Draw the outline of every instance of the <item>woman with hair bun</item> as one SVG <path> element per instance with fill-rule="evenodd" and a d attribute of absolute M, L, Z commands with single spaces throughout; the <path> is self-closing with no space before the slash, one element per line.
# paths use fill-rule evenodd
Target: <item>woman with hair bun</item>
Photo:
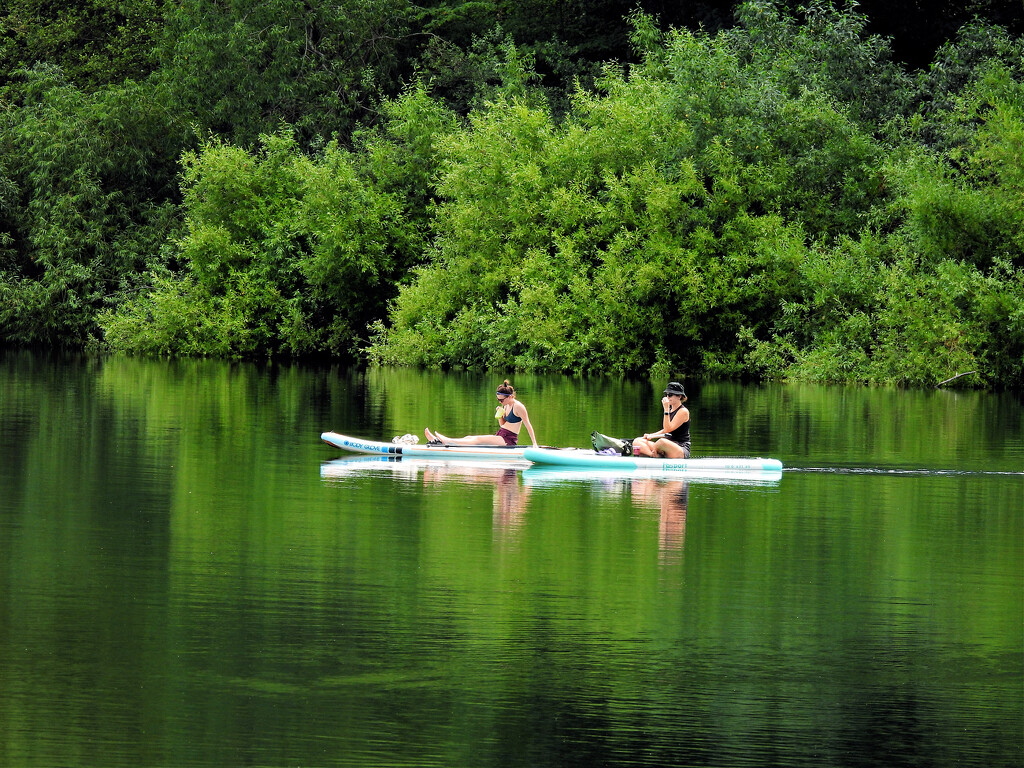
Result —
<path fill-rule="evenodd" d="M 475 435 L 458 438 L 450 438 L 426 428 L 424 432 L 429 444 L 458 445 L 480 445 L 517 446 L 519 434 L 524 424 L 527 429 L 534 446 L 538 445 L 526 406 L 516 399 L 515 390 L 507 379 L 497 388 L 496 395 L 499 403 L 494 415 L 499 420 L 499 428 L 494 435 Z"/>

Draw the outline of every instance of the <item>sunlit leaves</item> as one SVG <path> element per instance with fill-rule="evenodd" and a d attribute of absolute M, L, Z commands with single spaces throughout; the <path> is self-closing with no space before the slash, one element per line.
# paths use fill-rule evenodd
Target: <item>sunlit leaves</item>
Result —
<path fill-rule="evenodd" d="M 716 36 L 678 32 L 662 37 L 640 17 L 634 20 L 642 64 L 629 72 L 608 66 L 596 93 L 578 91 L 567 119 L 557 123 L 546 110 L 518 99 L 499 99 L 474 113 L 468 130 L 447 134 L 437 180 L 434 260 L 399 294 L 388 327 L 379 326 L 370 357 L 383 362 L 605 371 L 675 370 L 924 385 L 983 362 L 1019 381 L 1021 338 L 1009 307 L 1019 293 L 1019 175 L 1020 113 L 1012 76 L 981 77 L 954 104 L 981 129 L 960 143 L 957 164 L 889 142 L 913 96 L 910 81 L 889 61 L 886 43 L 864 35 L 865 18 L 812 4 L 800 25 L 766 3 L 746 7 L 745 28 Z M 986 351 L 986 339 L 998 325 L 1006 353 Z"/>
<path fill-rule="evenodd" d="M 776 213 L 799 210 L 803 198 L 827 205 L 830 197 L 842 195 L 845 169 L 864 159 L 837 152 L 838 171 L 814 183 L 796 184 L 806 146 L 788 138 L 788 132 L 829 122 L 847 125 L 827 101 L 763 99 L 764 81 L 725 46 L 709 38 L 681 32 L 670 36 L 666 56 L 654 57 L 630 76 L 609 68 L 602 82 L 602 95 L 577 92 L 569 119 L 557 126 L 547 112 L 518 101 L 500 101 L 473 115 L 471 130 L 450 136 L 437 187 L 443 200 L 436 213 L 437 259 L 399 298 L 392 317 L 394 325 L 372 350 L 378 359 L 394 359 L 399 346 L 414 362 L 495 365 L 510 360 L 522 368 L 637 371 L 655 362 L 733 373 L 744 365 L 734 352 L 740 325 L 752 322 L 763 331 L 779 300 L 793 292 L 803 234 L 799 223 L 787 224 Z M 442 351 L 413 340 L 449 328 Z M 494 344 L 484 328 L 502 328 L 501 344 Z M 434 269 L 444 271 L 445 281 L 427 279 Z"/>
<path fill-rule="evenodd" d="M 144 291 L 120 310 L 103 318 L 110 342 L 121 348 L 148 352 L 181 349 L 245 357 L 270 354 L 348 353 L 356 343 L 358 331 L 379 314 L 407 254 L 394 252 L 393 243 L 401 242 L 402 208 L 393 196 L 377 191 L 357 174 L 350 154 L 333 142 L 314 158 L 301 153 L 292 133 L 261 137 L 261 148 L 253 153 L 216 140 L 186 157 L 184 180 L 187 231 L 178 244 L 178 256 L 188 265 L 190 276 L 181 281 L 156 278 L 150 291 Z M 194 331 L 162 313 L 175 311 L 186 300 L 207 308 L 205 321 Z"/>

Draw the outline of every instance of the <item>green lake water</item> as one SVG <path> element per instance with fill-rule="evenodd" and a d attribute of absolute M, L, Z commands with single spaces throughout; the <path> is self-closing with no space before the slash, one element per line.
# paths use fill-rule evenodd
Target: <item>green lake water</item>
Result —
<path fill-rule="evenodd" d="M 772 455 L 787 466 L 780 480 L 758 483 L 561 476 L 533 468 L 397 463 L 364 470 L 318 439 L 325 430 L 384 440 L 429 426 L 450 435 L 495 431 L 493 390 L 502 375 L 58 357 L 0 350 L 0 766 L 443 766 L 485 768 L 550 766 L 1022 766 L 1024 756 L 1024 408 L 1012 394 L 687 381 L 695 455 Z M 587 446 L 592 429 L 626 438 L 659 426 L 662 382 L 524 375 L 513 378 L 543 444 Z"/>

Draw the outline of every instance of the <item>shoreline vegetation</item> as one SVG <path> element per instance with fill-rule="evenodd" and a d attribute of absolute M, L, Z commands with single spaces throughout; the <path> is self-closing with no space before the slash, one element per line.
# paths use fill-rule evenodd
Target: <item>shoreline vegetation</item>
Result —
<path fill-rule="evenodd" d="M 130 0 L 69 14 L 31 0 L 11 0 L 0 27 L 0 344 L 174 356 L 336 358 L 375 365 L 581 373 L 674 375 L 1024 390 L 1024 38 L 990 19 L 971 18 L 920 67 L 895 58 L 893 40 L 870 32 L 870 18 L 855 7 L 758 1 L 731 6 L 711 25 L 682 26 L 641 9 L 574 15 L 557 3 L 438 2 L 416 7 L 394 0 L 215 2 Z"/>

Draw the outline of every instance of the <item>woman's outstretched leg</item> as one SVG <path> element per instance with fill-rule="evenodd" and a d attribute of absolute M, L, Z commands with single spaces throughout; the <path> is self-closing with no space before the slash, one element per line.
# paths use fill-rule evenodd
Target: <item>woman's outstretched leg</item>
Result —
<path fill-rule="evenodd" d="M 440 441 L 443 445 L 454 445 L 458 446 L 475 445 L 488 445 L 501 446 L 505 445 L 505 441 L 499 436 L 495 435 L 482 435 L 468 436 L 460 438 L 453 438 L 447 437 L 437 432 L 432 432 L 433 439 Z"/>

